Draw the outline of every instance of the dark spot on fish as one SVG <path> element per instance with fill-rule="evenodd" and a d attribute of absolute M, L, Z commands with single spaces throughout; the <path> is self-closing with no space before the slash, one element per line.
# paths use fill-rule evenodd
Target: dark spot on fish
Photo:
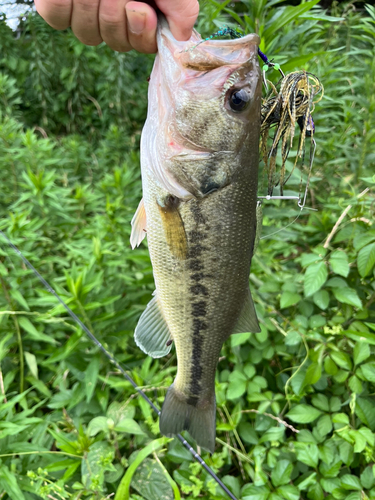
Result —
<path fill-rule="evenodd" d="M 205 276 L 202 272 L 200 273 L 196 273 L 192 275 L 191 274 L 191 279 L 195 281 L 199 281 L 203 279 Z"/>
<path fill-rule="evenodd" d="M 206 221 L 199 206 L 196 202 L 192 203 L 191 202 L 190 209 L 195 222 L 198 224 L 205 224 Z"/>
<path fill-rule="evenodd" d="M 206 287 L 198 283 L 190 287 L 190 290 L 192 294 L 197 295 L 202 295 L 206 296 L 208 295 L 208 291 Z"/>
<path fill-rule="evenodd" d="M 193 230 L 188 232 L 188 236 L 190 240 L 191 243 L 197 243 L 201 240 L 202 236 L 199 232 L 200 231 Z"/>
<path fill-rule="evenodd" d="M 201 366 L 197 365 L 193 364 L 192 370 L 191 374 L 193 378 L 189 387 L 189 392 L 193 395 L 197 397 L 198 400 L 201 391 L 201 387 L 200 380 L 202 376 L 203 370 Z"/>
<path fill-rule="evenodd" d="M 189 258 L 195 258 L 200 256 L 204 250 L 208 250 L 208 248 L 200 244 L 196 244 L 196 245 L 190 247 L 189 252 Z"/>
<path fill-rule="evenodd" d="M 203 269 L 204 267 L 202 263 L 198 260 L 190 260 L 188 264 L 189 269 L 193 271 L 199 271 Z"/>
<path fill-rule="evenodd" d="M 193 396 L 189 396 L 189 397 L 186 401 L 186 403 L 190 405 L 195 407 L 197 404 L 199 400 L 198 396 L 191 395 Z"/>
<path fill-rule="evenodd" d="M 203 320 L 196 318 L 194 318 L 193 321 L 193 325 L 194 329 L 193 332 L 194 337 L 197 336 L 197 338 L 199 334 L 202 330 L 206 330 L 208 329 L 208 325 Z M 199 337 L 199 341 L 194 344 L 195 345 L 203 344 L 203 339 L 200 335 Z"/>
<path fill-rule="evenodd" d="M 206 310 L 207 303 L 205 301 L 202 301 L 198 302 L 192 303 L 192 312 L 193 316 L 198 317 L 206 316 L 207 312 L 207 308 Z"/>

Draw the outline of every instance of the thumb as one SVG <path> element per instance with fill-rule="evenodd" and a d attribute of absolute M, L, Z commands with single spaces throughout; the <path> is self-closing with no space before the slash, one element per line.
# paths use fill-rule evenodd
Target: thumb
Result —
<path fill-rule="evenodd" d="M 156 5 L 162 12 L 165 15 L 170 27 L 172 35 L 179 41 L 185 41 L 190 38 L 194 24 L 198 16 L 199 10 L 199 5 L 198 0 L 156 0 Z"/>

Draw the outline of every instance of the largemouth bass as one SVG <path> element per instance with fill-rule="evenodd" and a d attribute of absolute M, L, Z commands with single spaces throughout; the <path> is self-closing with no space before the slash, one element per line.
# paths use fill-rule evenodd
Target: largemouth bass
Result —
<path fill-rule="evenodd" d="M 188 42 L 179 42 L 174 39 L 165 20 L 161 18 L 158 29 L 158 52 L 150 80 L 148 114 L 141 138 L 141 159 L 143 198 L 133 219 L 131 242 L 133 247 L 141 243 L 146 231 L 156 286 L 155 295 L 140 318 L 135 333 L 135 341 L 142 350 L 153 357 L 161 357 L 169 352 L 172 339 L 175 345 L 178 363 L 176 378 L 168 391 L 161 411 L 160 432 L 168 437 L 186 429 L 201 447 L 213 452 L 215 441 L 215 370 L 223 343 L 232 333 L 260 331 L 249 288 L 249 274 L 256 233 L 257 179 L 258 175 L 261 95 L 261 81 L 257 55 L 259 37 L 254 34 L 235 40 L 211 40 L 201 43 L 200 35 L 195 31 Z"/>

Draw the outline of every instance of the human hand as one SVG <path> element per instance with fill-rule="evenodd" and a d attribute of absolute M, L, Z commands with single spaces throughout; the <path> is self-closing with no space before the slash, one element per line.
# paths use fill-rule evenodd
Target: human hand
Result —
<path fill-rule="evenodd" d="M 153 53 L 157 51 L 156 40 L 157 14 L 155 10 L 148 3 L 125 0 L 35 0 L 36 9 L 46 22 L 56 29 L 61 30 L 71 27 L 77 38 L 86 45 L 98 45 L 103 41 L 114 50 L 121 52 L 126 52 L 132 49 L 145 53 Z M 198 0 L 154 0 L 153 4 L 166 16 L 173 35 L 176 39 L 181 41 L 189 39 L 199 11 Z"/>

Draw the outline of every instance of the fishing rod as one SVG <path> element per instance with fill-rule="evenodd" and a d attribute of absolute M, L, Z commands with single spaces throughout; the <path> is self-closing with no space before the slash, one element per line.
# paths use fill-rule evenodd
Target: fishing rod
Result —
<path fill-rule="evenodd" d="M 1 229 L 0 234 L 9 246 L 23 262 L 34 274 L 48 292 L 52 294 L 65 309 L 70 316 L 110 361 L 120 372 L 123 376 L 133 387 L 139 394 L 159 416 L 161 412 L 157 406 L 152 401 L 138 386 L 132 378 L 122 367 L 116 360 L 105 348 L 101 343 L 74 312 L 69 307 L 58 294 L 54 289 L 42 276 L 37 270 L 15 245 L 11 241 Z M 224 492 L 228 495 L 231 500 L 238 500 L 203 459 L 192 447 L 181 434 L 177 434 L 177 438 L 190 453 L 194 458 L 218 484 Z"/>

